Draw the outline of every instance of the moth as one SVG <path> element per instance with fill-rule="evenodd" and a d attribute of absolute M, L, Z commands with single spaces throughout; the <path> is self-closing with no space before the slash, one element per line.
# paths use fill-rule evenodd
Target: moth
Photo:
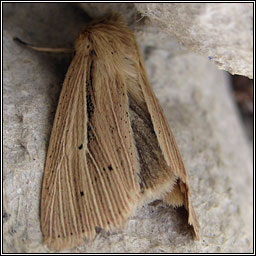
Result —
<path fill-rule="evenodd" d="M 49 248 L 56 250 L 73 247 L 82 243 L 84 238 L 94 239 L 96 232 L 96 226 L 105 230 L 114 230 L 122 227 L 141 205 L 154 200 L 160 199 L 175 207 L 184 206 L 188 212 L 188 222 L 192 227 L 195 239 L 199 239 L 199 232 L 200 228 L 190 200 L 190 192 L 186 171 L 178 148 L 165 116 L 148 80 L 142 58 L 134 36 L 120 16 L 116 14 L 88 25 L 80 34 L 75 42 L 75 54 L 66 75 L 60 96 L 51 135 L 45 166 L 41 196 L 41 228 L 45 242 Z"/>

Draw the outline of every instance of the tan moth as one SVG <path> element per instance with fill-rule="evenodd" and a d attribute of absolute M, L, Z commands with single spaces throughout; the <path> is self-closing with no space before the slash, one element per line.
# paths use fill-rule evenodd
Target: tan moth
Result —
<path fill-rule="evenodd" d="M 81 244 L 84 238 L 94 239 L 96 233 L 95 228 L 99 227 L 106 230 L 111 230 L 122 227 L 139 206 L 146 202 L 161 199 L 168 204 L 176 207 L 184 205 L 188 212 L 188 222 L 192 227 L 195 239 L 199 239 L 199 225 L 190 200 L 190 193 L 186 171 L 174 138 L 161 108 L 148 80 L 144 66 L 134 35 L 118 15 L 112 15 L 107 18 L 89 25 L 81 32 L 75 43 L 75 54 L 67 73 L 61 92 L 53 126 L 45 166 L 41 198 L 41 227 L 45 243 L 52 249 L 58 250 L 75 246 Z"/>

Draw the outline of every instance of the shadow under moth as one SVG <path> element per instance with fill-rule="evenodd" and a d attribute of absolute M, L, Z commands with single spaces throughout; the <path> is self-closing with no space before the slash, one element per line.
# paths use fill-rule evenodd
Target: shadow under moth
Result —
<path fill-rule="evenodd" d="M 118 15 L 112 15 L 107 18 L 90 24 L 81 32 L 75 42 L 75 54 L 66 75 L 60 96 L 51 135 L 44 173 L 41 197 L 41 228 L 45 242 L 49 248 L 56 250 L 73 247 L 82 243 L 84 238 L 94 239 L 96 232 L 96 226 L 105 230 L 113 230 L 123 227 L 129 217 L 135 213 L 136 208 L 147 202 L 159 199 L 175 207 L 184 206 L 188 212 L 188 222 L 192 227 L 194 238 L 199 239 L 199 225 L 190 200 L 190 193 L 186 171 L 179 151 L 166 119 L 148 80 L 143 62 L 134 35 Z"/>

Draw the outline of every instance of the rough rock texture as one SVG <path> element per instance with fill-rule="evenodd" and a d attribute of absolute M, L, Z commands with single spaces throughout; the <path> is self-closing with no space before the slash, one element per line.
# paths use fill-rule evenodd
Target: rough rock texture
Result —
<path fill-rule="evenodd" d="M 207 59 L 193 54 L 179 54 L 175 41 L 170 43 L 170 50 L 146 45 L 143 50 L 150 80 L 169 121 L 187 168 L 192 194 L 192 201 L 202 228 L 202 236 L 199 242 L 193 241 L 182 211 L 173 209 L 162 204 L 146 205 L 137 211 L 136 215 L 131 218 L 123 230 L 108 233 L 101 230 L 93 242 L 85 241 L 83 245 L 68 252 L 145 252 L 187 253 L 191 252 L 252 252 L 252 201 L 252 157 L 229 88 L 229 81 L 227 73 L 220 71 Z M 42 235 L 40 230 L 39 211 L 40 189 L 46 152 L 55 111 L 62 82 L 71 59 L 71 56 L 34 52 L 23 48 L 12 41 L 13 36 L 17 36 L 28 42 L 44 46 L 69 47 L 80 30 L 88 19 L 85 13 L 72 4 L 4 3 L 3 8 L 3 49 L 4 71 L 3 75 L 4 139 L 4 217 L 3 250 L 7 253 L 32 253 L 49 252 L 42 242 Z"/>
<path fill-rule="evenodd" d="M 82 2 L 82 6 L 92 17 L 101 16 L 110 11 L 119 11 L 125 16 L 127 20 L 136 30 L 140 30 L 138 14 L 135 16 L 135 7 L 144 16 L 148 17 L 152 23 L 158 27 L 162 34 L 169 34 L 176 37 L 179 43 L 186 47 L 190 52 L 195 52 L 211 59 L 216 64 L 218 68 L 228 71 L 232 74 L 237 74 L 253 78 L 253 3 L 146 3 L 126 4 L 122 3 L 118 4 L 103 4 L 100 8 L 98 3 L 87 4 Z M 159 45 L 167 45 L 170 41 L 167 36 L 154 37 L 159 41 Z"/>

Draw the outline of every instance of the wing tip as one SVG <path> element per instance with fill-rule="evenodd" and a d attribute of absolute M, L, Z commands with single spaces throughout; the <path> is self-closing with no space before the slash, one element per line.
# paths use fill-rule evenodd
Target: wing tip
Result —
<path fill-rule="evenodd" d="M 193 207 L 190 201 L 189 211 L 188 213 L 189 215 L 188 222 L 190 226 L 191 226 L 193 230 L 193 234 L 194 240 L 199 241 L 200 239 L 200 225 L 197 218 Z"/>

